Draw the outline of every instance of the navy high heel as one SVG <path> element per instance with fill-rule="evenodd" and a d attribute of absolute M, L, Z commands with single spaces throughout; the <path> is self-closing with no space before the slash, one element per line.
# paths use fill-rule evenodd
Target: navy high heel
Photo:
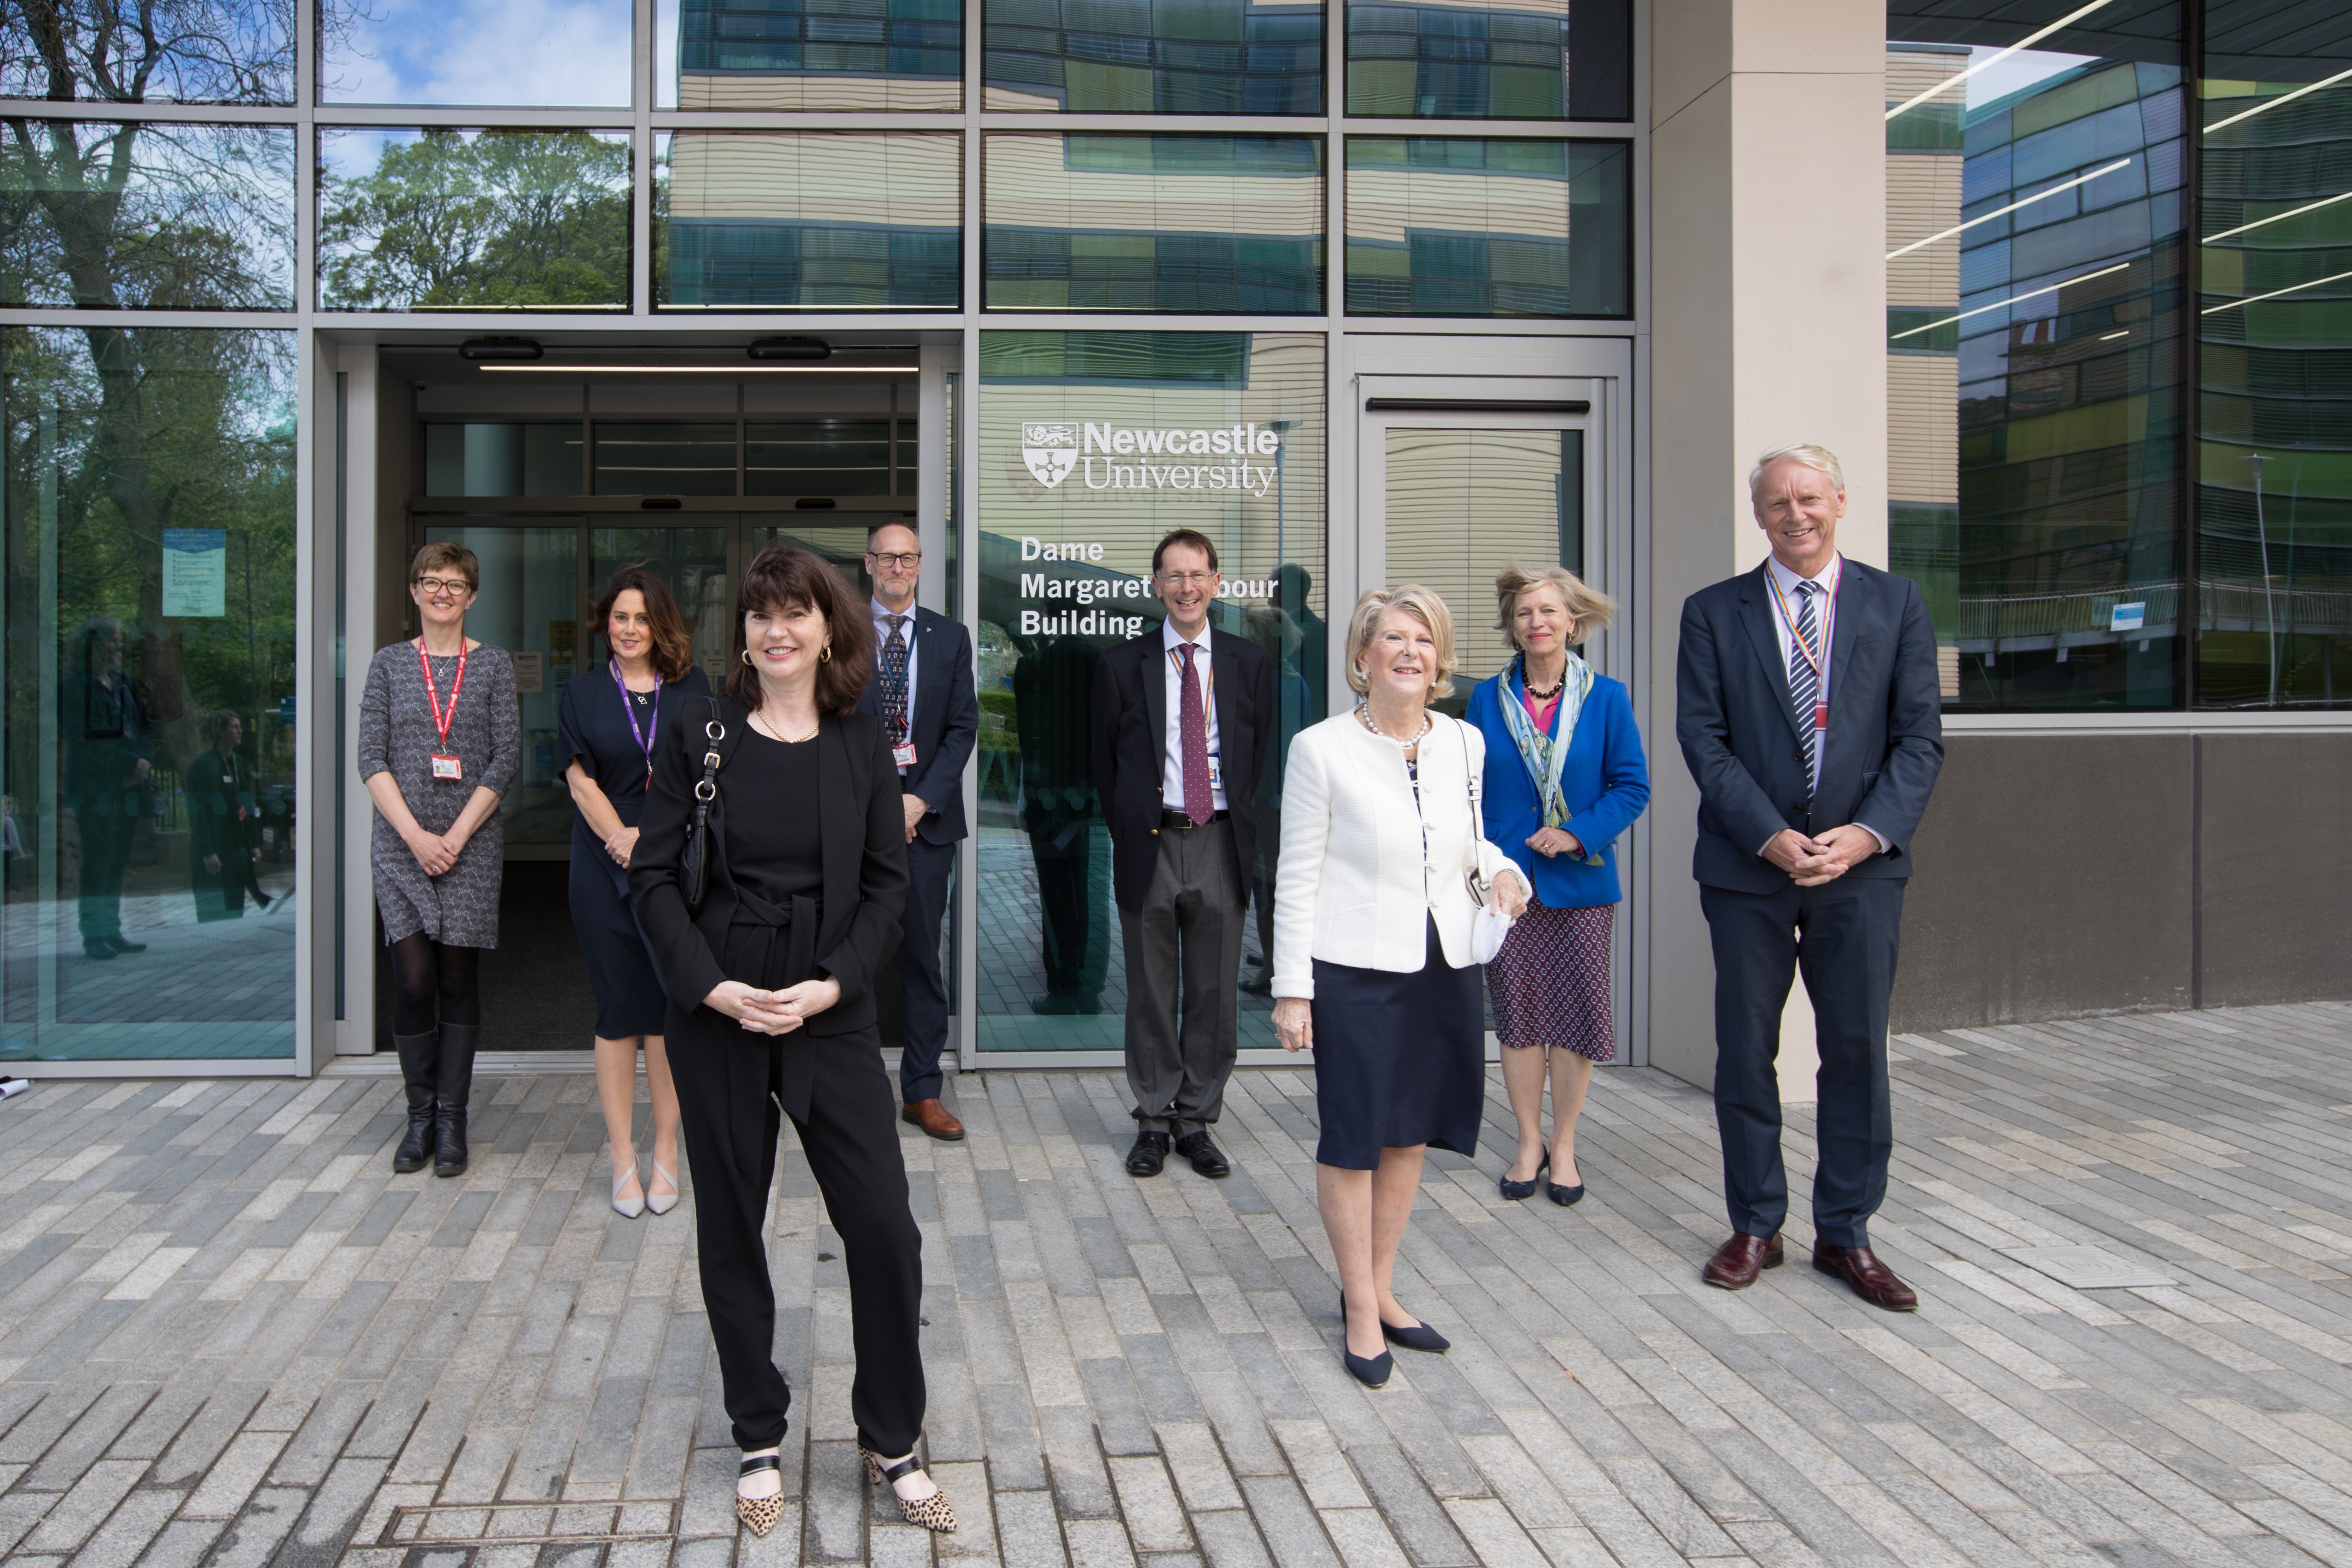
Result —
<path fill-rule="evenodd" d="M 1501 1197 L 1508 1201 L 1522 1201 L 1531 1197 L 1549 1163 L 1548 1149 L 1539 1160 L 1538 1170 L 1534 1176 L 1524 1182 L 1514 1182 L 1506 1175 L 1498 1180 L 1498 1188 Z"/>

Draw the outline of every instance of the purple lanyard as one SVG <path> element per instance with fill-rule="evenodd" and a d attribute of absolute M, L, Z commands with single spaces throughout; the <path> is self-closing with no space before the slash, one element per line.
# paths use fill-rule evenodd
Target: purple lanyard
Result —
<path fill-rule="evenodd" d="M 609 663 L 608 668 L 622 695 L 625 714 L 627 718 L 633 735 L 646 758 L 647 784 L 649 789 L 653 768 L 653 749 L 658 725 L 658 700 L 663 682 L 657 672 L 653 714 L 646 729 L 641 731 L 635 717 L 634 708 L 618 663 L 615 659 Z"/>

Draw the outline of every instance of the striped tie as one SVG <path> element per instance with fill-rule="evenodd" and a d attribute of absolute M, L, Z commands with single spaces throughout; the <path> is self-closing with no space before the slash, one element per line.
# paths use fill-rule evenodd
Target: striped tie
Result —
<path fill-rule="evenodd" d="M 1791 700 L 1806 749 L 1809 800 L 1817 790 L 1821 762 L 1822 731 L 1816 727 L 1816 712 L 1820 699 L 1820 677 L 1814 665 L 1820 657 L 1818 629 L 1813 604 L 1818 586 L 1809 581 L 1798 584 L 1798 609 L 1792 634 L 1798 646 L 1791 648 L 1788 668 Z"/>

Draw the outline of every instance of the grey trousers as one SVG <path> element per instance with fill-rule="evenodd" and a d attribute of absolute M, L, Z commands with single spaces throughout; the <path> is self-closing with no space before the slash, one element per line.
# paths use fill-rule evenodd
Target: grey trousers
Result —
<path fill-rule="evenodd" d="M 1139 1127 L 1182 1136 L 1216 1121 L 1237 1053 L 1237 978 L 1246 913 L 1244 888 L 1234 873 L 1230 822 L 1220 819 L 1202 827 L 1160 831 L 1160 859 L 1140 910 L 1121 910 L 1128 997 L 1125 1017 L 1126 1065 Z"/>

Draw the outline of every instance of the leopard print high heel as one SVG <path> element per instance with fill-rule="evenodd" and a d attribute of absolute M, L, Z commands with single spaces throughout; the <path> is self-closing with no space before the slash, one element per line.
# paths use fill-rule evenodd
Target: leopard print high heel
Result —
<path fill-rule="evenodd" d="M 859 1451 L 875 1483 L 890 1489 L 906 1520 L 934 1532 L 951 1533 L 957 1530 L 955 1516 L 942 1489 L 927 1498 L 911 1500 L 897 1496 L 892 1482 L 924 1469 L 913 1454 L 887 1468 L 880 1456 L 860 1445 Z"/>
<path fill-rule="evenodd" d="M 764 1539 L 777 1527 L 783 1510 L 783 1500 L 780 1485 L 778 1494 L 760 1499 L 745 1498 L 739 1489 L 735 1499 L 735 1507 L 740 1520 L 756 1537 Z M 763 1470 L 776 1471 L 782 1479 L 779 1455 L 766 1454 L 742 1459 L 739 1470 L 739 1487 L 741 1480 Z"/>

